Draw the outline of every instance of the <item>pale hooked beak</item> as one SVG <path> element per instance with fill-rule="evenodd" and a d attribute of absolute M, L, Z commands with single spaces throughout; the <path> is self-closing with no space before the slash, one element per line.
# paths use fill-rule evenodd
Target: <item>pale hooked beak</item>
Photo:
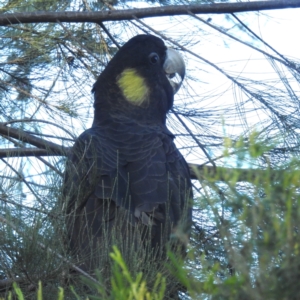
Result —
<path fill-rule="evenodd" d="M 180 88 L 185 75 L 185 64 L 183 59 L 179 52 L 173 49 L 169 48 L 168 47 L 166 54 L 166 59 L 163 66 L 164 70 L 169 81 L 173 89 L 173 93 L 175 94 Z"/>

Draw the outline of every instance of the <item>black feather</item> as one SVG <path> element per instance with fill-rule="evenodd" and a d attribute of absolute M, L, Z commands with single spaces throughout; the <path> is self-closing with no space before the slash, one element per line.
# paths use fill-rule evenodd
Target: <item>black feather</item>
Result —
<path fill-rule="evenodd" d="M 63 191 L 66 203 L 67 226 L 71 249 L 75 252 L 87 270 L 98 267 L 93 260 L 92 252 L 101 252 L 105 239 L 110 239 L 115 229 L 121 230 L 124 243 L 128 243 L 128 238 L 138 245 L 145 245 L 147 241 L 153 248 L 158 247 L 162 250 L 167 243 L 172 230 L 182 222 L 190 226 L 191 220 L 191 210 L 189 202 L 192 198 L 190 175 L 187 164 L 173 142 L 174 136 L 167 128 L 165 122 L 167 113 L 173 103 L 173 94 L 172 89 L 163 71 L 162 64 L 165 56 L 166 48 L 161 40 L 153 36 L 142 35 L 132 39 L 122 47 L 99 77 L 93 88 L 95 96 L 95 114 L 93 126 L 80 135 L 75 144 L 67 163 Z M 147 107 L 134 106 L 124 99 L 116 83 L 117 76 L 127 67 L 138 69 L 150 88 L 149 103 Z M 152 52 L 158 53 L 162 61 L 161 66 L 150 67 L 147 57 Z M 134 238 L 128 236 L 131 230 L 138 230 L 140 234 L 135 234 Z"/>

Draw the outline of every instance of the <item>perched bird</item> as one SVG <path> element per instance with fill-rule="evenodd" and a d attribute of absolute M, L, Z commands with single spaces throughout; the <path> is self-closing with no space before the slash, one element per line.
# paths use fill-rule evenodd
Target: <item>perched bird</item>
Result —
<path fill-rule="evenodd" d="M 101 269 L 101 255 L 107 255 L 115 243 L 121 250 L 122 254 L 127 251 L 132 257 L 146 247 L 155 257 L 162 256 L 171 237 L 181 236 L 175 232 L 179 228 L 187 237 L 191 221 L 191 204 L 192 194 L 190 176 L 188 165 L 174 144 L 174 136 L 166 126 L 166 115 L 173 105 L 174 95 L 180 87 L 185 74 L 184 61 L 177 51 L 167 48 L 162 40 L 152 35 L 138 35 L 131 39 L 121 47 L 98 78 L 93 88 L 94 98 L 94 120 L 91 128 L 81 134 L 76 141 L 67 162 L 63 190 L 66 212 L 67 228 L 70 247 L 82 268 L 89 271 L 97 267 Z"/>

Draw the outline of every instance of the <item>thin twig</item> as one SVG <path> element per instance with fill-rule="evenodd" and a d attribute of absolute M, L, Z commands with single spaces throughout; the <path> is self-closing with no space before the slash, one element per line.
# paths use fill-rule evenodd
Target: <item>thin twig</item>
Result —
<path fill-rule="evenodd" d="M 98 24 L 103 30 L 107 35 L 113 42 L 117 47 L 119 50 L 121 47 L 119 44 L 110 33 L 103 23 L 101 22 L 98 23 Z"/>
<path fill-rule="evenodd" d="M 255 33 L 251 31 L 251 33 L 271 48 L 278 55 L 283 59 L 280 59 L 260 49 L 249 43 L 245 42 L 214 25 L 209 22 L 206 21 L 200 17 L 191 12 L 189 12 L 190 15 L 196 19 L 200 21 L 223 34 L 238 42 L 243 44 L 263 54 L 268 57 L 277 61 L 289 68 L 291 68 L 298 72 L 299 72 L 299 68 L 296 67 L 289 61 L 274 49 L 265 42 L 260 39 Z M 245 23 L 244 26 L 246 26 Z"/>
<path fill-rule="evenodd" d="M 2 158 L 0 158 L 0 160 L 12 170 L 19 178 L 27 187 L 30 191 L 36 198 L 37 200 L 41 205 L 45 210 L 46 208 L 42 200 L 35 192 L 30 185 L 26 180 L 24 176 L 19 172 L 10 164 L 5 160 Z"/>
<path fill-rule="evenodd" d="M 215 162 L 213 161 L 208 153 L 205 148 L 194 135 L 192 132 L 185 123 L 173 109 L 172 111 L 175 115 L 179 121 L 188 133 L 192 136 L 194 140 L 204 153 L 208 159 L 211 164 L 215 167 L 216 167 Z"/>
<path fill-rule="evenodd" d="M 57 220 L 58 216 L 59 215 L 53 215 L 53 214 L 43 210 L 35 208 L 36 207 L 30 207 L 16 202 L 11 200 L 6 199 L 2 197 L 1 196 L 0 201 L 6 202 L 6 203 L 14 205 L 22 208 L 34 211 L 40 213 L 44 214 L 52 218 L 56 218 Z"/>

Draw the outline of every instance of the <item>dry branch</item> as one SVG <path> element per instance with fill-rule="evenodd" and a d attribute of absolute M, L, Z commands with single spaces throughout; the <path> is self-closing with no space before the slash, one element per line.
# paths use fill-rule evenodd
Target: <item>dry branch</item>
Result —
<path fill-rule="evenodd" d="M 255 11 L 270 10 L 290 8 L 300 8 L 300 0 L 275 0 L 273 1 L 238 2 L 236 3 L 221 3 L 197 5 L 173 5 L 169 6 L 122 10 L 91 12 L 54 12 L 46 11 L 25 13 L 3 14 L 0 17 L 0 26 L 24 23 L 46 23 L 50 22 L 54 23 L 59 22 L 90 22 L 97 23 L 107 21 L 131 20 L 135 18 L 144 18 L 168 16 L 181 15 L 188 15 L 190 11 L 195 14 L 216 14 L 233 13 Z"/>
<path fill-rule="evenodd" d="M 72 148 L 70 147 L 65 147 L 34 136 L 27 133 L 22 130 L 8 127 L 0 123 L 0 135 L 11 137 L 37 147 L 38 148 L 8 148 L 0 149 L 0 158 L 15 157 L 24 157 L 55 156 L 66 156 Z M 238 173 L 238 178 L 234 179 L 237 181 L 247 181 L 252 182 L 259 176 L 266 173 L 268 171 L 255 169 L 246 169 L 228 168 L 193 164 L 189 164 L 191 172 L 191 178 L 196 179 L 215 178 L 220 181 L 230 181 L 231 178 L 235 178 Z M 271 178 L 278 178 L 278 172 L 272 171 Z"/>
<path fill-rule="evenodd" d="M 232 181 L 237 182 L 255 182 L 259 179 L 264 178 L 270 178 L 274 181 L 279 178 L 283 176 L 283 171 L 256 169 L 246 169 L 236 168 L 220 167 L 216 167 L 204 165 L 193 164 L 189 164 L 192 179 L 219 181 L 228 182 Z"/>
<path fill-rule="evenodd" d="M 66 154 L 71 148 L 67 148 L 65 147 L 63 151 L 58 151 L 55 148 L 53 152 L 51 148 L 52 147 L 48 147 L 48 150 L 44 149 L 32 148 L 28 148 L 22 147 L 24 148 L 6 148 L 0 149 L 0 158 L 15 157 L 30 157 L 51 156 L 65 156 Z M 56 146 L 59 147 L 59 145 Z"/>
<path fill-rule="evenodd" d="M 0 135 L 1 135 L 5 137 L 9 137 L 14 138 L 20 141 L 28 143 L 39 148 L 39 149 L 43 149 L 48 151 L 48 155 L 55 155 L 53 154 L 62 155 L 66 155 L 69 149 L 63 146 L 58 145 L 52 142 L 44 140 L 45 139 L 38 138 L 25 132 L 22 130 L 9 127 L 0 123 Z M 20 153 L 25 149 L 20 148 L 19 147 Z M 3 150 L 7 152 L 7 149 Z M 8 156 L 10 155 L 5 155 Z M 20 155 L 23 156 L 25 155 Z"/>

